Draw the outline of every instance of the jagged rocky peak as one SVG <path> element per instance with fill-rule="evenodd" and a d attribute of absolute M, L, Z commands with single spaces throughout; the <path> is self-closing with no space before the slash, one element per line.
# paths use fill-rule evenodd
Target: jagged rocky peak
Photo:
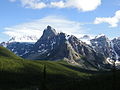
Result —
<path fill-rule="evenodd" d="M 73 35 L 72 35 L 70 36 L 69 37 L 69 42 L 73 42 L 73 43 L 77 42 L 81 42 L 78 38 Z"/>
<path fill-rule="evenodd" d="M 111 44 L 110 41 L 104 34 L 99 34 L 101 35 L 96 36 L 94 39 L 90 40 L 92 47 L 98 52 L 102 54 L 106 57 L 109 57 L 110 55 Z"/>
<path fill-rule="evenodd" d="M 104 34 L 100 34 L 93 39 L 91 39 L 91 43 L 98 43 L 96 42 L 101 43 L 107 43 L 105 42 L 109 43 L 110 41 L 108 37 L 107 38 Z"/>
<path fill-rule="evenodd" d="M 104 34 L 100 34 L 97 36 L 93 39 L 91 39 L 99 42 L 103 42 L 106 43 L 104 42 L 110 43 L 110 42 L 109 38 L 105 35 Z"/>
<path fill-rule="evenodd" d="M 43 34 L 41 38 L 44 39 L 48 39 L 57 35 L 57 33 L 55 29 L 48 25 L 47 27 L 43 32 Z"/>

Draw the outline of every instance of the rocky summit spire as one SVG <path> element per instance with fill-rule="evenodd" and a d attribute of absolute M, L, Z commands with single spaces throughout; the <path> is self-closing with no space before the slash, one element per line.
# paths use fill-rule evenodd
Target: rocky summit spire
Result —
<path fill-rule="evenodd" d="M 53 29 L 52 28 L 52 27 L 48 25 L 47 28 L 49 30 Z"/>
<path fill-rule="evenodd" d="M 57 35 L 57 33 L 55 29 L 48 25 L 46 29 L 45 29 L 41 38 L 44 39 L 48 39 L 53 37 Z"/>

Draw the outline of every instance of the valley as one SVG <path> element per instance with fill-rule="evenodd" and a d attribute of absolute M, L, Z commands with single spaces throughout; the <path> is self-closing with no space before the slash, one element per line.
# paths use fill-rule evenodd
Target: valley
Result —
<path fill-rule="evenodd" d="M 8 50 L 2 47 L 0 47 L 0 90 L 37 90 L 35 89 L 42 90 L 74 90 L 72 89 L 81 90 L 79 89 L 86 90 L 97 90 L 95 89 L 102 90 L 100 89 L 105 90 L 107 89 L 112 90 L 114 89 L 112 88 L 116 88 L 116 89 L 120 88 L 118 84 L 119 84 L 120 73 L 119 71 L 115 71 L 116 74 L 115 79 L 116 77 L 115 83 L 116 83 L 115 87 L 114 86 L 113 82 L 114 78 L 113 75 L 113 71 L 107 71 L 89 70 L 81 68 L 77 66 L 74 66 L 69 64 L 65 61 L 62 60 L 58 61 L 48 61 L 42 60 L 44 61 L 34 60 L 25 60 L 17 56 Z"/>

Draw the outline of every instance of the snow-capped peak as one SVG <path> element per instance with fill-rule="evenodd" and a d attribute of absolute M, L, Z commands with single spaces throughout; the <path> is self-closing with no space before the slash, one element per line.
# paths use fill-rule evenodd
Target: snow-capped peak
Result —
<path fill-rule="evenodd" d="M 120 37 L 116 37 L 113 39 L 120 40 Z"/>
<path fill-rule="evenodd" d="M 35 42 L 39 39 L 35 36 L 24 36 L 20 37 L 13 37 L 8 41 L 9 43 L 14 42 Z"/>
<path fill-rule="evenodd" d="M 106 35 L 104 34 L 100 34 L 95 37 L 96 38 L 104 37 Z"/>

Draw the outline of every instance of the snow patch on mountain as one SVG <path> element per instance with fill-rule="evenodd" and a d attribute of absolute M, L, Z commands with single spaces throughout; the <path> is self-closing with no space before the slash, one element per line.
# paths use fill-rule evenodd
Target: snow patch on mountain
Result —
<path fill-rule="evenodd" d="M 105 34 L 100 34 L 95 37 L 96 39 L 101 37 L 105 37 Z"/>
<path fill-rule="evenodd" d="M 69 35 L 65 34 L 66 41 L 67 40 L 72 36 L 70 35 Z"/>

